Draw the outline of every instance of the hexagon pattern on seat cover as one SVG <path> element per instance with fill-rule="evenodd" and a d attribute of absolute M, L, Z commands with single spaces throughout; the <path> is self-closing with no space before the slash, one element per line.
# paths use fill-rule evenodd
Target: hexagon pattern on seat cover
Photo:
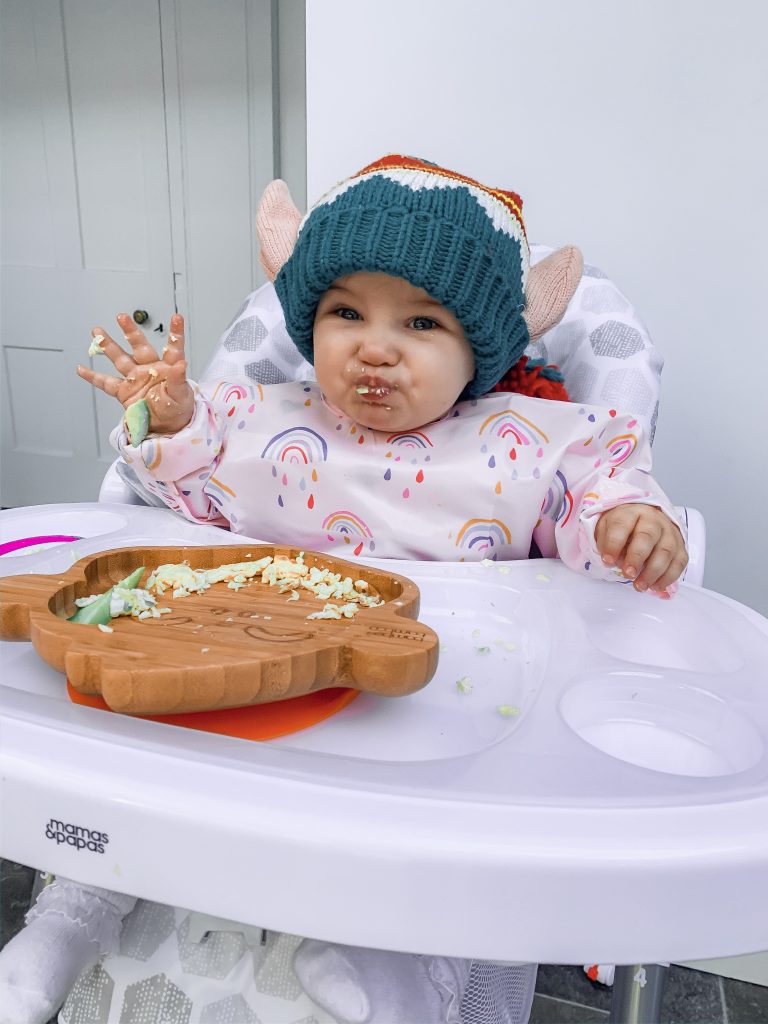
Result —
<path fill-rule="evenodd" d="M 199 943 L 191 941 L 193 915 L 189 911 L 141 900 L 125 919 L 120 952 L 105 957 L 100 964 L 83 974 L 73 988 L 60 1014 L 64 1024 L 155 1024 L 166 1021 L 181 1024 L 333 1024 L 333 1019 L 305 994 L 293 970 L 293 956 L 302 939 L 294 935 L 266 932 L 264 943 L 245 937 L 234 922 L 218 922 L 219 927 L 206 932 Z"/>

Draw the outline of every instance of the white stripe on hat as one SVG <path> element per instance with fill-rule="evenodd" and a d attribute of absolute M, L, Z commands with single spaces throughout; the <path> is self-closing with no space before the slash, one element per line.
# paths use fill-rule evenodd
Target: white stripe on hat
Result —
<path fill-rule="evenodd" d="M 526 236 L 518 220 L 503 203 L 484 190 L 465 182 L 421 170 L 384 168 L 339 183 L 321 197 L 308 212 L 299 224 L 299 233 L 310 214 L 315 210 L 330 203 L 358 184 L 374 177 L 382 177 L 415 191 L 436 188 L 465 188 L 473 197 L 490 218 L 493 227 L 517 241 L 520 246 L 521 272 L 523 288 L 525 288 L 530 262 L 529 248 Z"/>

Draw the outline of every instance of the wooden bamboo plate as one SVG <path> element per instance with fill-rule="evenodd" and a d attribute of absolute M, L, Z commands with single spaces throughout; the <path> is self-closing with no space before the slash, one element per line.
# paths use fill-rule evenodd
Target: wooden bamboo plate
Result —
<path fill-rule="evenodd" d="M 200 569 L 265 557 L 296 559 L 300 549 L 276 545 L 257 544 L 214 547 L 153 547 L 111 550 L 83 558 L 63 574 L 13 576 L 0 579 L 0 639 L 30 640 L 44 661 L 65 675 L 80 694 L 100 694 L 111 710 L 132 714 L 172 714 L 246 706 L 286 699 L 332 687 L 345 687 L 386 696 L 406 695 L 423 687 L 434 675 L 438 657 L 438 635 L 417 620 L 420 591 L 410 579 L 320 553 L 304 551 L 304 563 L 366 581 L 386 603 L 374 608 L 361 607 L 353 619 L 308 620 L 306 615 L 323 609 L 323 602 L 307 591 L 296 601 L 257 581 L 235 592 L 220 582 L 204 592 L 173 600 L 168 592 L 157 603 L 173 608 L 173 614 L 143 620 L 121 617 L 111 620 L 112 632 L 66 620 L 76 611 L 75 599 L 104 592 L 142 565 L 147 568 L 139 586 L 159 564 L 185 562 Z"/>

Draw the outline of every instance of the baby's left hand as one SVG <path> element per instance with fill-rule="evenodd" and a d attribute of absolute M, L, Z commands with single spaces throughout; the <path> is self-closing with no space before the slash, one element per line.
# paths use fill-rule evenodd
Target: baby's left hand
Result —
<path fill-rule="evenodd" d="M 682 573 L 689 561 L 681 531 L 672 520 L 657 507 L 641 503 L 626 503 L 604 512 L 599 518 L 595 528 L 595 541 L 603 562 L 608 567 L 618 567 L 626 578 L 634 581 L 634 588 L 639 591 L 651 590 L 663 593 Z"/>

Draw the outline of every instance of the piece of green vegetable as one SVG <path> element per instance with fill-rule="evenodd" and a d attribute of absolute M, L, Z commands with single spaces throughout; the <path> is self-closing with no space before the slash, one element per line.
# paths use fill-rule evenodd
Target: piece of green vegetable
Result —
<path fill-rule="evenodd" d="M 503 717 L 513 717 L 520 714 L 520 708 L 512 705 L 497 705 L 496 711 Z"/>
<path fill-rule="evenodd" d="M 92 602 L 78 609 L 68 620 L 81 624 L 108 625 L 112 617 L 110 609 L 112 595 L 115 588 L 113 585 L 109 590 Z M 125 589 L 133 589 L 137 586 L 145 567 L 141 566 L 128 577 L 114 586 Z"/>
<path fill-rule="evenodd" d="M 130 443 L 134 447 L 138 447 L 148 434 L 149 428 L 149 408 L 147 403 L 143 398 L 128 407 L 125 412 L 124 420 Z"/>

